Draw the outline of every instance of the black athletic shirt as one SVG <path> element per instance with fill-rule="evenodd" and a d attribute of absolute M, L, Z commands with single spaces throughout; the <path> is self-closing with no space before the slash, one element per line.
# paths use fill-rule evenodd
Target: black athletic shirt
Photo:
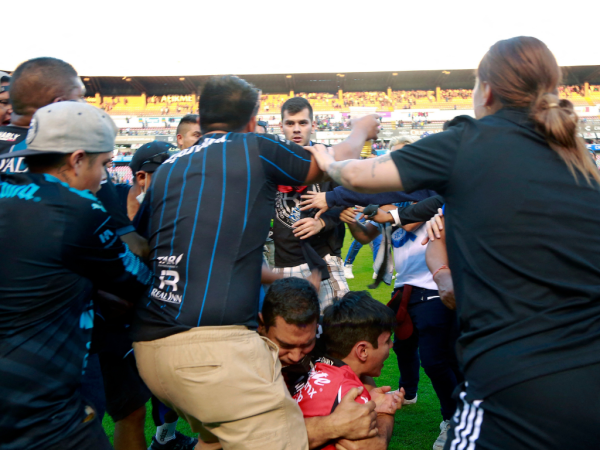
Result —
<path fill-rule="evenodd" d="M 80 393 L 80 384 L 90 343 L 94 316 L 90 295 L 94 285 L 130 300 L 138 299 L 152 279 L 152 273 L 118 238 L 102 203 L 89 191 L 81 191 L 71 188 L 51 175 L 23 173 L 19 174 L 0 174 L 0 253 L 4 261 L 0 266 L 0 403 L 0 447 L 4 450 L 48 448 L 69 434 L 85 417 L 85 404 Z"/>
<path fill-rule="evenodd" d="M 23 150 L 27 148 L 25 140 L 29 129 L 12 125 L 0 126 L 0 154 L 3 154 L 14 151 Z M 0 160 L 0 173 L 22 173 L 27 171 L 27 168 L 24 163 L 24 157 Z"/>
<path fill-rule="evenodd" d="M 274 261 L 276 267 L 295 267 L 307 262 L 302 250 L 302 240 L 294 235 L 294 225 L 297 221 L 306 217 L 314 217 L 316 210 L 311 210 L 304 212 L 300 211 L 301 196 L 308 191 L 327 192 L 337 185 L 331 182 L 325 182 L 311 185 L 302 189 L 292 188 L 291 192 L 282 192 L 282 188 L 278 188 L 275 199 L 275 212 L 271 237 L 274 241 L 275 249 Z M 326 225 L 318 234 L 311 237 L 306 240 L 321 258 L 327 255 L 340 257 L 343 244 L 344 232 L 345 228 L 339 218 L 342 208 L 333 208 L 320 216 Z"/>
<path fill-rule="evenodd" d="M 196 145 L 180 152 L 163 163 L 154 174 L 152 185 L 146 197 L 150 196 L 149 207 L 143 210 L 150 215 L 149 228 L 150 256 L 157 279 L 148 292 L 146 300 L 138 304 L 132 330 L 133 341 L 147 341 L 164 337 L 200 326 L 241 325 L 256 328 L 257 321 L 263 246 L 268 234 L 277 185 L 303 185 L 310 167 L 311 154 L 300 146 L 272 135 L 242 134 L 236 133 L 220 134 L 212 133 L 202 137 Z"/>
<path fill-rule="evenodd" d="M 564 163 L 535 130 L 526 110 L 504 109 L 479 121 L 465 116 L 456 117 L 447 131 L 430 136 L 391 154 L 407 191 L 426 188 L 433 189 L 445 198 L 445 206 L 448 254 L 454 282 L 461 332 L 458 344 L 458 356 L 468 381 L 471 400 L 484 397 L 512 385 L 540 376 L 600 362 L 600 190 L 597 185 L 590 187 L 580 175 L 578 183 Z"/>

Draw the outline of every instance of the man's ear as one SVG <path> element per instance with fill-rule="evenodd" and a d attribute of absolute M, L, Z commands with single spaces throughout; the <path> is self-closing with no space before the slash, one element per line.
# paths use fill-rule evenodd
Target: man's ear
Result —
<path fill-rule="evenodd" d="M 245 133 L 246 132 L 254 132 L 256 128 L 257 118 L 257 116 L 256 115 L 251 118 L 246 127 Z"/>
<path fill-rule="evenodd" d="M 316 122 L 317 121 L 313 120 L 311 122 L 311 131 L 314 132 L 316 131 Z"/>
<path fill-rule="evenodd" d="M 144 171 L 138 171 L 135 175 L 137 180 L 137 184 L 141 187 L 146 187 L 147 189 L 146 182 L 147 178 L 146 176 L 146 172 Z"/>
<path fill-rule="evenodd" d="M 263 317 L 262 312 L 259 312 L 258 315 L 258 330 L 259 334 L 265 334 L 266 336 L 266 332 L 267 332 Z"/>
<path fill-rule="evenodd" d="M 68 159 L 68 164 L 72 169 L 76 171 L 76 175 L 78 173 L 81 168 L 82 168 L 86 158 L 86 153 L 82 150 L 78 150 L 73 153 L 72 153 Z"/>
<path fill-rule="evenodd" d="M 353 353 L 354 353 L 356 358 L 363 363 L 365 363 L 368 357 L 370 345 L 368 342 L 364 341 L 358 341 L 360 342 L 356 343 L 353 349 Z"/>

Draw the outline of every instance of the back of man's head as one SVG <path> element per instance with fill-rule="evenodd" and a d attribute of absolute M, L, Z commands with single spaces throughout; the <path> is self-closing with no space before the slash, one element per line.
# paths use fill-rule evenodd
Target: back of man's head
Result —
<path fill-rule="evenodd" d="M 48 57 L 41 57 L 29 60 L 19 65 L 12 75 L 10 91 L 10 98 L 14 113 L 21 115 L 31 115 L 38 109 L 52 103 L 58 99 L 68 95 L 77 85 L 78 74 L 71 65 L 59 59 Z"/>
<path fill-rule="evenodd" d="M 363 341 L 369 342 L 374 348 L 378 348 L 378 337 L 386 331 L 391 332 L 395 322 L 395 316 L 391 309 L 376 300 L 366 291 L 349 292 L 341 299 L 325 309 L 323 320 L 323 336 L 328 354 L 336 358 L 342 359 L 349 355 L 356 343 Z"/>
<path fill-rule="evenodd" d="M 312 284 L 303 278 L 290 277 L 277 280 L 269 287 L 264 300 L 262 311 L 262 317 L 266 330 L 275 325 L 275 320 L 278 316 L 284 319 L 288 324 L 295 325 L 309 325 L 314 323 L 318 320 L 320 313 L 318 295 Z"/>
<path fill-rule="evenodd" d="M 281 108 L 281 117 L 283 122 L 285 113 L 287 111 L 289 115 L 294 115 L 304 110 L 304 109 L 308 109 L 311 122 L 313 121 L 313 110 L 311 105 L 308 100 L 302 97 L 293 97 L 284 102 Z"/>
<path fill-rule="evenodd" d="M 200 126 L 203 135 L 212 131 L 220 131 L 237 132 L 242 130 L 258 112 L 259 102 L 259 92 L 253 85 L 235 76 L 220 76 L 211 78 L 203 88 L 199 102 Z"/>

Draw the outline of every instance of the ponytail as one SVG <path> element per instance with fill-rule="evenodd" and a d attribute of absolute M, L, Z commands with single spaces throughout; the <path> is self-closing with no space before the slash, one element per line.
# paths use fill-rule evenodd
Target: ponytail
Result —
<path fill-rule="evenodd" d="M 582 139 L 576 135 L 578 118 L 571 103 L 567 100 L 559 100 L 556 94 L 561 77 L 561 71 L 554 56 L 543 42 L 533 37 L 521 36 L 496 42 L 482 59 L 477 71 L 478 78 L 488 83 L 495 96 L 506 107 L 529 108 L 531 119 L 535 122 L 537 131 L 543 135 L 552 149 L 561 157 L 576 180 L 579 174 L 583 175 L 588 184 L 592 185 L 592 180 L 600 185 L 600 173 L 588 152 Z"/>
<path fill-rule="evenodd" d="M 592 179 L 600 184 L 600 172 L 591 158 L 583 140 L 577 134 L 577 127 L 578 117 L 574 111 L 572 103 L 567 100 L 560 100 L 556 95 L 549 93 L 543 93 L 536 98 L 532 105 L 531 116 L 536 125 L 537 129 L 546 139 L 551 148 L 561 157 L 576 180 L 578 173 L 582 175 L 588 184 L 592 185 Z"/>

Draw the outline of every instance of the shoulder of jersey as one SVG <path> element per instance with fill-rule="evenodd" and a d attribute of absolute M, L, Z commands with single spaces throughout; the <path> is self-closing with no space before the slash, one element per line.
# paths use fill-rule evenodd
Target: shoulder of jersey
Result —
<path fill-rule="evenodd" d="M 84 207 L 83 212 L 90 211 L 84 206 L 88 205 L 93 210 L 98 210 L 107 213 L 107 212 L 100 200 L 89 190 L 80 190 L 70 187 L 69 185 L 50 175 L 45 174 L 44 178 L 48 185 L 55 185 L 59 189 L 64 191 L 70 200 L 69 204 L 78 207 Z"/>

